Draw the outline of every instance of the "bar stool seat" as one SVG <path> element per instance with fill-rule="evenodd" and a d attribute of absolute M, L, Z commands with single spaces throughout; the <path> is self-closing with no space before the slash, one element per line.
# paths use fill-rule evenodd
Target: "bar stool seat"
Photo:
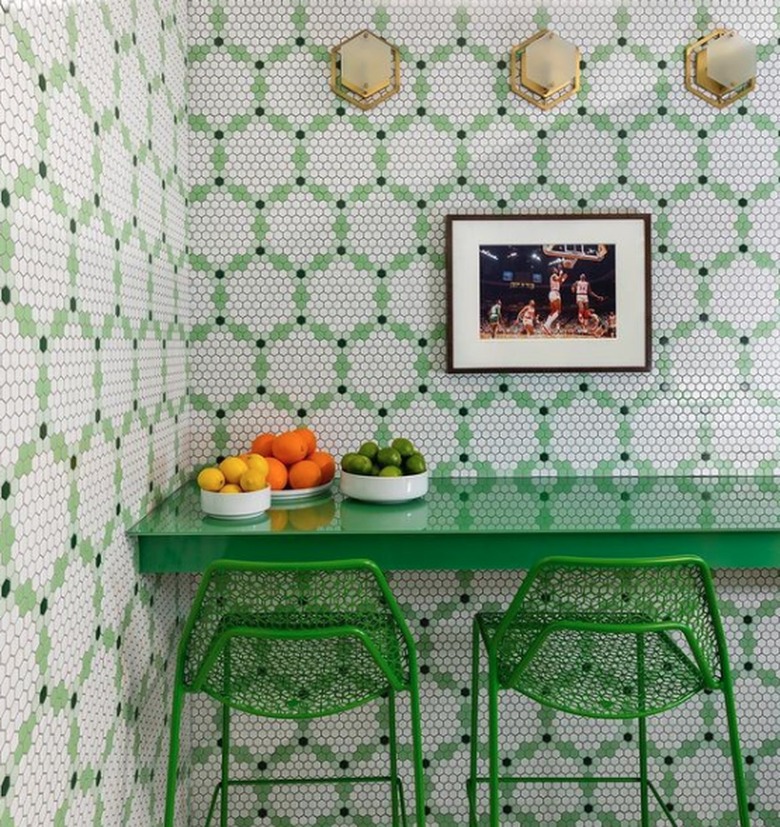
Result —
<path fill-rule="evenodd" d="M 184 695 L 203 691 L 222 704 L 221 775 L 213 793 L 206 824 L 210 824 L 219 800 L 219 824 L 228 827 L 230 788 L 235 785 L 293 783 L 388 783 L 393 826 L 407 825 L 407 813 L 398 766 L 398 747 L 396 731 L 396 693 L 406 690 L 410 696 L 416 827 L 424 827 L 425 817 L 417 660 L 415 647 L 407 625 L 381 571 L 369 560 L 284 564 L 224 561 L 213 563 L 204 574 L 180 640 L 174 689 L 165 820 L 166 827 L 173 827 L 179 759 L 179 736 Z M 344 712 L 378 698 L 388 698 L 389 773 L 378 776 L 359 776 L 234 779 L 230 778 L 230 716 L 233 709 L 268 718 L 312 719 Z"/>
<path fill-rule="evenodd" d="M 608 634 L 601 631 L 606 623 L 627 626 L 652 623 L 654 617 L 637 613 L 580 612 L 558 613 L 520 612 L 506 628 L 501 645 L 497 651 L 497 674 L 501 688 L 512 688 L 544 705 L 575 715 L 599 718 L 632 718 L 659 713 L 675 707 L 705 687 L 705 681 L 699 669 L 667 632 L 645 633 L 643 671 L 639 674 L 635 640 L 627 635 Z M 495 636 L 504 618 L 504 613 L 480 613 L 476 620 L 484 640 L 489 641 Z M 535 645 L 543 632 L 546 638 L 543 645 Z"/>
<path fill-rule="evenodd" d="M 297 608 L 272 612 L 232 612 L 223 616 L 210 635 L 198 633 L 191 636 L 185 662 L 185 678 L 191 686 L 236 709 L 267 717 L 320 717 L 353 708 L 385 694 L 392 679 L 399 688 L 408 681 L 408 664 L 401 630 L 391 612 L 302 610 Z M 231 642 L 228 667 L 225 644 Z M 339 629 L 360 631 L 337 635 Z"/>

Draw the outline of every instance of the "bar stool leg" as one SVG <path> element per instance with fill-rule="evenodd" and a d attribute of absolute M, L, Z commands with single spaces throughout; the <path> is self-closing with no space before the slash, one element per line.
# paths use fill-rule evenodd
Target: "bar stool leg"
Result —
<path fill-rule="evenodd" d="M 392 818 L 392 823 L 393 827 L 399 827 L 400 823 L 399 786 L 400 782 L 398 774 L 397 742 L 396 727 L 396 692 L 391 688 L 388 694 L 388 712 L 389 718 L 388 729 L 389 739 L 391 790 Z M 406 820 L 404 816 L 403 823 L 406 827 Z"/>
<path fill-rule="evenodd" d="M 222 707 L 221 767 L 220 823 L 220 827 L 227 827 L 228 821 L 228 797 L 229 773 L 230 727 L 230 708 L 228 704 L 223 702 Z M 225 664 L 223 677 L 225 689 L 230 686 L 230 642 L 225 648 L 224 660 Z"/>
<path fill-rule="evenodd" d="M 724 670 L 722 684 L 728 724 L 730 748 L 737 800 L 740 827 L 750 827 L 750 820 L 744 767 L 739 738 L 735 703 L 730 670 Z"/>
<path fill-rule="evenodd" d="M 641 827 L 649 827 L 650 823 L 649 808 L 649 788 L 647 734 L 647 724 L 646 717 L 639 717 L 639 744 L 641 800 Z M 639 683 L 638 689 L 640 710 L 644 711 L 646 702 L 645 679 L 645 638 L 641 633 L 637 638 L 637 671 Z"/>
<path fill-rule="evenodd" d="M 410 656 L 410 702 L 415 793 L 415 814 L 417 827 L 425 827 L 426 816 L 425 807 L 425 786 L 420 715 L 420 700 L 419 679 L 416 658 Z"/>
<path fill-rule="evenodd" d="M 180 747 L 179 743 L 184 694 L 184 689 L 178 678 L 175 682 L 174 689 L 170 729 L 170 738 L 165 812 L 164 827 L 173 827 L 174 823 L 175 806 L 177 787 L 177 777 Z"/>
<path fill-rule="evenodd" d="M 489 705 L 489 795 L 490 805 L 490 827 L 499 827 L 500 816 L 499 797 L 499 761 L 498 738 L 498 691 L 497 658 L 496 653 L 489 645 L 488 649 Z"/>
<path fill-rule="evenodd" d="M 649 827 L 650 823 L 649 808 L 649 785 L 647 759 L 648 758 L 647 743 L 647 725 L 646 718 L 643 717 L 639 719 L 639 741 L 640 763 L 641 806 L 641 827 Z"/>
<path fill-rule="evenodd" d="M 478 714 L 480 639 L 478 626 L 475 621 L 473 625 L 472 646 L 471 706 L 470 741 L 470 767 L 467 792 L 469 801 L 469 827 L 477 827 L 477 772 L 478 750 Z"/>

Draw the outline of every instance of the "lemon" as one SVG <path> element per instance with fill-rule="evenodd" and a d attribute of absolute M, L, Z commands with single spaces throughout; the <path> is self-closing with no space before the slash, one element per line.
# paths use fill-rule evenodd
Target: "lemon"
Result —
<path fill-rule="evenodd" d="M 231 483 L 228 483 L 223 487 L 219 493 L 224 494 L 236 494 L 243 493 L 239 485 Z"/>
<path fill-rule="evenodd" d="M 251 467 L 240 476 L 240 487 L 245 492 L 257 491 L 265 487 L 267 474 L 257 468 Z"/>
<path fill-rule="evenodd" d="M 257 454 L 251 453 L 246 456 L 244 460 L 250 469 L 253 469 L 261 472 L 264 476 L 268 476 L 269 466 L 265 458 Z"/>
<path fill-rule="evenodd" d="M 197 483 L 200 488 L 207 491 L 216 492 L 221 490 L 225 483 L 225 478 L 221 470 L 215 467 L 209 467 L 202 470 L 197 477 Z"/>
<path fill-rule="evenodd" d="M 243 473 L 248 470 L 248 464 L 238 457 L 228 457 L 219 464 L 219 469 L 223 474 L 228 483 L 237 485 Z"/>

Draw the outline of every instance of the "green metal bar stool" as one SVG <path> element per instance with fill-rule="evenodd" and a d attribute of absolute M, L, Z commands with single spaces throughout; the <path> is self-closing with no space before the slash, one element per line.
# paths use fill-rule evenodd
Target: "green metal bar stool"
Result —
<path fill-rule="evenodd" d="M 399 776 L 395 709 L 397 692 L 408 691 L 410 695 L 416 826 L 424 827 L 425 812 L 418 675 L 415 646 L 407 625 L 382 572 L 370 561 L 360 560 L 280 565 L 222 560 L 210 565 L 202 579 L 179 644 L 174 687 L 166 797 L 165 827 L 173 827 L 179 759 L 179 736 L 184 698 L 187 693 L 204 692 L 222 703 L 221 777 L 213 793 L 205 827 L 211 824 L 219 800 L 219 826 L 228 827 L 229 790 L 238 785 L 380 782 L 388 784 L 393 827 L 407 827 L 407 814 L 402 783 Z M 230 779 L 230 719 L 233 708 L 267 718 L 310 719 L 337 714 L 386 695 L 389 703 L 389 774 L 376 776 L 341 776 L 337 778 Z"/>
<path fill-rule="evenodd" d="M 499 787 L 503 783 L 572 781 L 631 782 L 640 784 L 642 827 L 650 826 L 650 795 L 656 799 L 669 822 L 679 827 L 648 776 L 647 717 L 676 707 L 702 690 L 720 690 L 724 697 L 740 827 L 749 827 L 748 804 L 731 677 L 724 633 L 710 570 L 703 560 L 689 556 L 632 560 L 585 559 L 562 557 L 544 559 L 531 568 L 506 613 L 479 612 L 474 621 L 472 678 L 471 749 L 468 789 L 471 827 L 477 824 L 477 784 L 489 784 L 490 827 L 499 826 Z M 589 718 L 638 720 L 639 738 L 638 774 L 620 778 L 590 778 L 508 777 L 499 775 L 499 730 L 498 697 L 501 690 L 513 690 L 554 709 Z M 477 747 L 480 641 L 484 642 L 488 663 L 489 777 L 477 775 Z"/>

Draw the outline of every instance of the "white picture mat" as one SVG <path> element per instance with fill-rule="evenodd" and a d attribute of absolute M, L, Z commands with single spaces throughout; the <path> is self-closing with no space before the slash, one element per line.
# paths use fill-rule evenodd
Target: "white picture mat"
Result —
<path fill-rule="evenodd" d="M 483 369 L 489 370 L 577 368 L 582 370 L 606 368 L 636 368 L 645 365 L 647 302 L 645 279 L 645 222 L 640 218 L 626 218 L 561 220 L 557 219 L 489 220 L 453 216 L 451 239 L 451 282 L 452 366 L 454 370 Z M 583 339 L 546 338 L 518 339 L 480 339 L 480 246 L 495 245 L 579 244 L 615 244 L 617 338 Z"/>

